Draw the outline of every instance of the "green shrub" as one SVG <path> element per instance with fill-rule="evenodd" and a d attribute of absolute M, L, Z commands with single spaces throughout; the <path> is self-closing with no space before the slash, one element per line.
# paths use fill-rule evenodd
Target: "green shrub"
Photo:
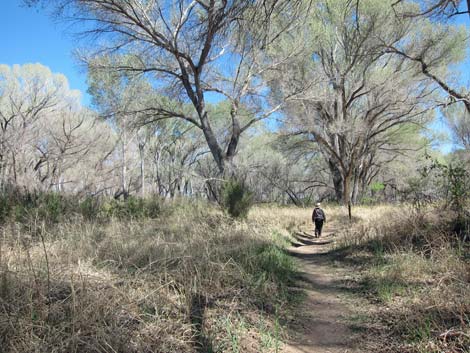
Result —
<path fill-rule="evenodd" d="M 57 223 L 74 216 L 79 215 L 87 220 L 104 219 L 111 217 L 124 218 L 155 218 L 159 216 L 162 210 L 160 199 L 156 198 L 143 199 L 131 196 L 123 201 L 112 199 L 106 199 L 89 196 L 81 199 L 77 196 L 57 193 L 55 192 L 34 192 L 22 193 L 14 192 L 0 194 L 0 223 L 11 221 L 27 224 L 33 221 L 40 220 L 49 223 Z"/>
<path fill-rule="evenodd" d="M 57 193 L 44 193 L 40 199 L 38 207 L 38 216 L 45 220 L 56 224 L 65 213 L 66 209 L 66 203 L 68 202 L 64 197 Z"/>
<path fill-rule="evenodd" d="M 113 199 L 103 203 L 101 207 L 101 215 L 105 217 L 130 218 L 155 218 L 159 216 L 161 210 L 161 206 L 159 200 L 155 198 L 149 199 L 144 199 L 131 196 L 123 201 Z"/>
<path fill-rule="evenodd" d="M 135 218 L 143 218 L 145 211 L 144 201 L 141 199 L 131 196 L 130 196 L 121 204 L 121 208 L 122 216 L 126 217 Z"/>
<path fill-rule="evenodd" d="M 243 218 L 247 216 L 250 209 L 253 204 L 253 195 L 248 189 L 246 185 L 242 182 L 236 179 L 229 179 L 224 185 L 222 191 L 222 204 L 223 208 L 227 211 L 229 215 L 235 218 Z"/>
<path fill-rule="evenodd" d="M 368 197 L 366 196 L 361 199 L 361 204 L 364 205 L 372 205 L 377 202 L 376 201 L 375 198 L 371 197 Z"/>
<path fill-rule="evenodd" d="M 94 197 L 88 196 L 79 204 L 79 209 L 80 213 L 85 219 L 90 220 L 96 219 L 98 217 L 100 210 L 100 200 Z"/>
<path fill-rule="evenodd" d="M 292 285 L 296 272 L 296 266 L 293 258 L 282 249 L 274 245 L 267 245 L 261 249 L 257 255 L 258 275 L 266 276 L 266 279 L 285 286 Z"/>
<path fill-rule="evenodd" d="M 149 218 L 156 218 L 160 215 L 162 210 L 162 206 L 160 200 L 160 199 L 153 197 L 155 198 L 143 199 L 144 203 L 145 211 L 145 216 Z"/>
<path fill-rule="evenodd" d="M 1 195 L 0 198 L 0 223 L 4 222 L 9 215 L 11 210 L 11 209 L 8 197 L 4 196 L 6 195 Z"/>
<path fill-rule="evenodd" d="M 385 189 L 385 185 L 383 183 L 379 182 L 375 182 L 370 185 L 370 190 L 373 192 L 377 192 L 381 191 Z"/>
<path fill-rule="evenodd" d="M 27 222 L 28 220 L 28 216 L 30 213 L 30 209 L 24 205 L 22 204 L 17 204 L 13 206 L 12 206 L 10 211 L 10 215 L 14 220 L 16 222 L 20 223 Z"/>

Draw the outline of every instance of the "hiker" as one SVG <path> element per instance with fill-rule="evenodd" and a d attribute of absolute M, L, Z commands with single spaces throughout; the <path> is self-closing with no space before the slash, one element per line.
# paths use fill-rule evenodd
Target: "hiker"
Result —
<path fill-rule="evenodd" d="M 313 211 L 312 216 L 312 220 L 315 225 L 315 234 L 316 238 L 321 236 L 322 228 L 325 221 L 326 223 L 326 217 L 324 212 L 320 207 L 320 203 L 316 203 L 316 205 Z"/>

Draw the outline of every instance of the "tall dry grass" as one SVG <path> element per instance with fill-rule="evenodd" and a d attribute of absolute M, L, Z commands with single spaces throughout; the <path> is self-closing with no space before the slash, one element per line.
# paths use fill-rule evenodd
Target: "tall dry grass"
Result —
<path fill-rule="evenodd" d="M 435 206 L 418 209 L 406 205 L 396 206 L 358 207 L 354 210 L 357 217 L 355 222 L 339 230 L 336 251 L 338 257 L 355 266 L 353 272 L 360 275 L 356 280 L 360 285 L 361 291 L 373 302 L 378 303 L 377 325 L 384 328 L 379 331 L 380 337 L 376 350 L 386 352 L 470 352 L 470 244 L 462 240 L 461 235 L 453 234 L 452 214 Z"/>
<path fill-rule="evenodd" d="M 281 336 L 275 324 L 281 308 L 293 298 L 288 288 L 296 273 L 294 261 L 282 251 L 289 238 L 288 228 L 303 217 L 277 209 L 255 209 L 246 221 L 234 221 L 206 204 L 182 204 L 165 211 L 156 219 L 87 221 L 79 217 L 52 225 L 36 220 L 34 225 L 11 223 L 2 226 L 0 245 L 0 352 L 250 352 L 267 352 L 279 350 Z M 245 348 L 247 337 L 250 341 L 249 348 Z"/>
<path fill-rule="evenodd" d="M 0 352 L 281 352 L 284 335 L 279 323 L 290 302 L 297 298 L 288 289 L 296 278 L 296 264 L 283 250 L 291 242 L 290 233 L 311 228 L 311 209 L 269 206 L 255 207 L 246 220 L 234 221 L 210 205 L 182 203 L 165 207 L 158 218 L 87 220 L 78 216 L 52 224 L 30 218 L 28 224 L 11 222 L 2 225 L 0 244 Z M 437 218 L 434 208 L 417 211 L 406 206 L 354 207 L 352 224 L 344 208 L 324 206 L 327 216 L 326 230 L 336 233 L 334 258 L 350 266 L 362 294 L 378 305 L 376 320 L 380 338 L 368 336 L 368 340 L 376 342 L 373 351 L 406 352 L 464 352 L 469 340 L 469 277 L 468 246 L 449 232 L 451 225 Z"/>

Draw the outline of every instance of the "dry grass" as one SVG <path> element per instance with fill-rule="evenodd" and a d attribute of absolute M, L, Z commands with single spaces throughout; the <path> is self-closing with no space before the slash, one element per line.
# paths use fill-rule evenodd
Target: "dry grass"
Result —
<path fill-rule="evenodd" d="M 296 277 L 296 264 L 282 249 L 290 244 L 292 231 L 311 227 L 311 210 L 288 207 L 255 207 L 245 221 L 233 221 L 207 204 L 182 204 L 166 209 L 160 218 L 135 221 L 113 219 L 105 222 L 88 222 L 79 218 L 49 226 L 37 221 L 33 224 L 7 224 L 1 229 L 0 254 L 0 352 L 282 352 L 283 330 L 279 323 L 294 298 L 288 289 Z M 418 213 L 407 207 L 378 206 L 354 208 L 352 225 L 347 220 L 346 209 L 337 207 L 325 207 L 328 229 L 336 232 L 335 257 L 345 265 L 352 265 L 356 284 L 376 308 L 374 319 L 366 336 L 373 348 L 369 351 L 408 352 L 464 352 L 469 343 L 470 306 L 468 247 L 449 235 L 449 226 L 437 220 L 432 209 Z"/>
<path fill-rule="evenodd" d="M 33 227 L 16 224 L 3 226 L 0 247 L 0 352 L 250 352 L 275 352 L 280 346 L 281 333 L 276 323 L 282 309 L 292 298 L 287 288 L 296 272 L 293 260 L 282 251 L 289 238 L 288 227 L 303 218 L 297 212 L 275 209 L 255 209 L 247 221 L 234 221 L 206 205 L 180 205 L 156 220 L 89 222 L 78 219 L 47 227 L 38 223 Z"/>
<path fill-rule="evenodd" d="M 356 280 L 362 291 L 376 306 L 376 326 L 366 336 L 368 340 L 377 340 L 374 350 L 386 352 L 470 352 L 470 279 L 469 244 L 463 242 L 451 232 L 452 223 L 436 217 L 441 211 L 433 207 L 418 211 L 408 206 L 393 207 L 388 205 L 372 208 L 356 208 L 354 213 L 360 216 L 352 226 L 342 229 L 337 244 L 337 253 L 344 261 L 355 265 Z M 378 330 L 378 338 L 370 334 Z"/>

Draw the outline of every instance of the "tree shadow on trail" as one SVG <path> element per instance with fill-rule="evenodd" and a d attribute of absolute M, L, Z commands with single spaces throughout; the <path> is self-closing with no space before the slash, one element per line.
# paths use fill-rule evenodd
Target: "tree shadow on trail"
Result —
<path fill-rule="evenodd" d="M 297 245 L 295 247 L 310 245 L 324 245 L 329 244 L 333 241 L 329 240 L 325 240 L 320 238 L 311 237 L 307 237 L 299 233 L 295 233 L 291 236 L 299 243 L 293 243 Z"/>
<path fill-rule="evenodd" d="M 327 253 L 320 255 L 319 261 L 328 262 L 335 266 L 341 265 L 341 267 L 346 267 L 352 270 L 358 266 L 367 266 L 377 261 L 377 258 L 369 253 L 354 253 L 350 248 L 345 248 L 343 249 L 336 249 L 332 250 Z"/>

